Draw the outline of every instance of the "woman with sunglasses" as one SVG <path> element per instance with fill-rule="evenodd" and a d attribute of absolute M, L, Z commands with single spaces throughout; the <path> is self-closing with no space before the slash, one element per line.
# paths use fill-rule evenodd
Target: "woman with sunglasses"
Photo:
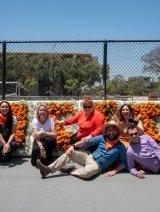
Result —
<path fill-rule="evenodd" d="M 10 162 L 12 158 L 12 154 L 16 149 L 18 146 L 15 140 L 15 136 L 17 124 L 17 120 L 15 116 L 12 115 L 11 107 L 9 103 L 6 101 L 2 101 L 0 104 L 0 161 L 3 162 Z"/>
<path fill-rule="evenodd" d="M 117 114 L 116 120 L 123 128 L 123 133 L 119 136 L 121 137 L 119 137 L 123 144 L 127 147 L 129 143 L 129 137 L 127 131 L 128 131 L 128 127 L 130 127 L 132 125 L 136 125 L 138 127 L 140 134 L 143 134 L 144 128 L 143 129 L 143 124 L 140 118 L 140 116 L 139 114 L 136 118 L 134 115 L 134 111 L 132 107 L 128 104 L 123 104 L 120 108 Z"/>
<path fill-rule="evenodd" d="M 47 106 L 43 104 L 42 104 L 38 107 L 36 116 L 33 120 L 32 123 L 33 131 L 32 135 L 34 139 L 33 147 L 32 152 L 31 164 L 36 167 L 36 163 L 37 159 L 40 159 L 44 164 L 49 165 L 49 164 L 52 160 L 52 155 L 53 151 L 56 146 L 56 133 L 54 127 L 54 123 L 53 119 L 50 118 L 49 115 Z"/>
<path fill-rule="evenodd" d="M 92 137 L 102 134 L 102 127 L 105 121 L 105 118 L 103 114 L 94 109 L 93 101 L 88 97 L 85 97 L 82 103 L 83 109 L 78 112 L 74 117 L 67 119 L 63 122 L 65 124 L 63 125 L 68 125 L 77 124 L 79 128 L 76 134 L 72 135 L 70 139 L 71 139 L 71 144 L 73 144 L 77 142 L 77 141 L 84 140 L 84 139 L 87 140 Z"/>

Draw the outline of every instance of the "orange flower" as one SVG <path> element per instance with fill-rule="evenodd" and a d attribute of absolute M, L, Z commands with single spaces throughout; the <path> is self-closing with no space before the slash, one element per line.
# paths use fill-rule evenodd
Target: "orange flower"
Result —
<path fill-rule="evenodd" d="M 17 128 L 15 138 L 17 142 L 20 146 L 24 145 L 25 141 L 25 138 L 26 130 L 28 122 L 27 117 L 28 113 L 28 109 L 27 105 L 23 104 L 11 103 L 11 109 L 14 116 L 16 116 L 17 120 Z"/>
<path fill-rule="evenodd" d="M 155 116 L 160 116 L 160 105 L 154 102 L 147 102 L 149 103 L 132 104 L 132 106 L 136 112 L 135 114 L 137 113 L 141 114 L 142 121 L 144 126 L 144 133 L 147 134 L 153 138 L 156 142 L 160 142 L 160 136 L 158 134 L 158 128 L 156 127 L 156 123 L 154 119 Z"/>
<path fill-rule="evenodd" d="M 76 112 L 74 108 L 73 103 L 67 103 L 69 102 L 64 103 L 52 102 L 48 104 L 49 113 L 50 117 L 52 117 L 55 121 L 56 119 L 60 120 L 65 117 L 69 115 L 72 115 L 72 117 L 75 113 Z M 70 143 L 70 138 L 69 140 L 70 134 L 70 132 L 67 132 L 62 124 L 56 124 L 55 127 L 56 133 L 57 131 L 57 136 L 56 138 L 58 146 L 64 150 L 65 150 L 69 147 Z"/>

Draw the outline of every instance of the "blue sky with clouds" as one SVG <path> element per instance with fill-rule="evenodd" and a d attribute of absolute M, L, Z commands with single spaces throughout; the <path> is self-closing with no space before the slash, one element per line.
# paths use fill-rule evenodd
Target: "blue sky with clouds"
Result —
<path fill-rule="evenodd" d="M 160 39 L 160 0 L 79 0 L 81 1 L 73 0 L 4 0 L 0 0 L 0 16 L 1 28 L 0 39 L 1 41 L 6 40 L 74 40 L 121 39 Z"/>

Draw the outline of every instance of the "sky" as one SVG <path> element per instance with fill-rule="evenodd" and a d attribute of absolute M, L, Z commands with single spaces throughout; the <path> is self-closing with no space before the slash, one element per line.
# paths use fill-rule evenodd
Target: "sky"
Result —
<path fill-rule="evenodd" d="M 136 39 L 160 39 L 160 0 L 79 0 L 81 1 L 73 0 L 0 0 L 0 23 L 1 27 L 0 34 L 0 41 L 7 40 L 53 40 L 100 40 L 109 39 L 113 40 Z"/>

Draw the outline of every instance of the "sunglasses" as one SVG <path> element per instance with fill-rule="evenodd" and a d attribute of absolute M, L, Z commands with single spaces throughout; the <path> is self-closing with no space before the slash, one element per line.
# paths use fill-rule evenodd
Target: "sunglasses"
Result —
<path fill-rule="evenodd" d="M 86 106 L 84 105 L 83 107 L 84 109 L 91 108 L 91 106 Z"/>
<path fill-rule="evenodd" d="M 134 132 L 136 133 L 129 133 L 129 136 L 133 136 L 136 135 L 134 136 L 138 135 L 138 132 Z"/>

